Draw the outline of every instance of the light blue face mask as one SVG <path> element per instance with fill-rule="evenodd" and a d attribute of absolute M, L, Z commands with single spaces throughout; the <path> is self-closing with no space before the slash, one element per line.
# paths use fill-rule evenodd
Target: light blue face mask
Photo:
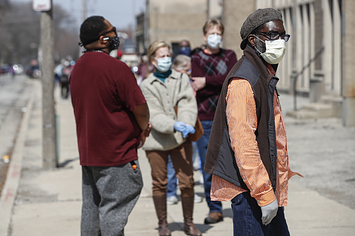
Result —
<path fill-rule="evenodd" d="M 157 59 L 158 65 L 156 66 L 155 64 L 156 69 L 161 72 L 163 72 L 163 73 L 168 71 L 171 67 L 172 63 L 171 57 L 165 57 Z"/>
<path fill-rule="evenodd" d="M 216 34 L 212 34 L 207 37 L 207 44 L 210 48 L 214 49 L 218 49 L 220 46 L 222 39 L 222 37 L 220 35 Z"/>

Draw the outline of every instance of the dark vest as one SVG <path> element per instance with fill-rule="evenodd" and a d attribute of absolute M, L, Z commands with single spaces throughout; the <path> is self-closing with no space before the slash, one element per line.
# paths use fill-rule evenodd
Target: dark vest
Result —
<path fill-rule="evenodd" d="M 244 189 L 248 189 L 240 175 L 238 167 L 236 163 L 234 153 L 232 149 L 229 135 L 226 114 L 226 97 L 228 86 L 232 78 L 238 77 L 247 80 L 253 89 L 256 106 L 257 123 L 258 123 L 255 134 L 262 162 L 266 169 L 274 189 L 276 188 L 276 167 L 277 155 L 273 99 L 278 78 L 269 74 L 268 70 L 261 60 L 248 45 L 241 59 L 236 63 L 227 76 L 222 88 L 220 97 L 214 119 L 208 146 L 206 160 L 204 169 L 207 173 L 216 175 L 239 187 Z"/>

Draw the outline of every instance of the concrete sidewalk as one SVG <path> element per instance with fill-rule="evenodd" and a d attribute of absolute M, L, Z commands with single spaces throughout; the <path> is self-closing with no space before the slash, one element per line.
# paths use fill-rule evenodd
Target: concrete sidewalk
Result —
<path fill-rule="evenodd" d="M 60 99 L 58 88 L 55 92 L 57 101 L 56 110 L 60 117 L 60 168 L 47 171 L 42 171 L 42 125 L 41 90 L 40 81 L 32 80 L 32 93 L 29 98 L 28 110 L 22 121 L 11 162 L 7 180 L 1 197 L 0 208 L 0 236 L 7 236 L 75 236 L 80 235 L 81 193 L 81 169 L 79 163 L 74 118 L 70 99 L 66 100 Z M 313 191 L 303 187 L 291 180 L 289 191 L 289 204 L 286 208 L 286 213 L 291 235 L 296 236 L 310 235 L 314 236 L 355 235 L 355 210 L 328 199 Z M 151 186 L 150 167 L 143 151 L 139 149 L 139 158 L 144 180 L 144 187 L 140 198 L 129 219 L 125 232 L 127 236 L 136 235 L 157 236 L 157 220 L 151 195 Z M 194 215 L 194 222 L 204 235 L 233 236 L 232 213 L 229 202 L 223 202 L 224 216 L 224 221 L 214 225 L 204 225 L 203 221 L 209 212 L 205 200 L 201 203 L 195 204 Z M 168 206 L 168 222 L 173 235 L 184 235 L 181 202 L 176 205 Z M 203 186 L 197 184 L 194 189 L 199 195 L 203 196 Z M 196 184 L 200 177 L 200 174 L 197 170 L 194 174 Z"/>

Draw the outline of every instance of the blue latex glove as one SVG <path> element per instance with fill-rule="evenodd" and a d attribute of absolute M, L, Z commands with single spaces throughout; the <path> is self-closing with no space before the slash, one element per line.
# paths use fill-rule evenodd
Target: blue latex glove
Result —
<path fill-rule="evenodd" d="M 175 122 L 174 126 L 174 130 L 176 131 L 183 132 L 184 129 L 185 131 L 186 125 L 186 124 L 182 122 L 176 121 L 178 122 Z"/>
<path fill-rule="evenodd" d="M 273 202 L 265 206 L 261 206 L 262 216 L 262 222 L 264 225 L 268 225 L 277 214 L 278 208 L 278 204 L 277 200 L 274 200 Z"/>
<path fill-rule="evenodd" d="M 195 131 L 194 127 L 193 127 L 190 125 L 186 125 L 186 127 L 182 132 L 183 138 L 187 138 L 186 137 L 190 132 L 191 134 L 195 133 Z"/>

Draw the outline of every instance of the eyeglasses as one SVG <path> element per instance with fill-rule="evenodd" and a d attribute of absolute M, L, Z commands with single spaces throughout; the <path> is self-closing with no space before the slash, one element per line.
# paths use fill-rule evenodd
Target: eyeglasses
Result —
<path fill-rule="evenodd" d="M 108 33 L 112 32 L 117 33 L 116 28 L 117 27 L 113 27 L 112 29 L 101 34 L 102 35 L 108 34 Z"/>
<path fill-rule="evenodd" d="M 264 36 L 268 38 L 268 39 L 272 41 L 275 40 L 279 39 L 280 38 L 285 40 L 285 42 L 289 42 L 288 41 L 290 37 L 290 35 L 288 34 L 281 34 L 277 32 L 272 32 L 272 31 L 270 32 L 260 32 L 257 34 L 264 34 Z"/>

